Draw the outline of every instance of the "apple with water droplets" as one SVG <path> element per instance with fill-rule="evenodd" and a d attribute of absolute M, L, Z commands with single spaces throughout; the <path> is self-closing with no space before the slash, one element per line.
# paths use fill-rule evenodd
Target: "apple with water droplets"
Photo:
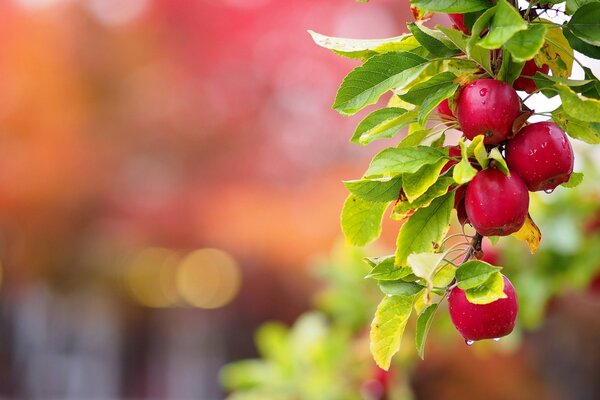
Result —
<path fill-rule="evenodd" d="M 567 135 L 559 126 L 552 122 L 539 122 L 525 126 L 506 145 L 506 161 L 510 169 L 520 175 L 530 191 L 551 191 L 560 184 L 568 181 L 573 171 L 574 161 L 574 154 Z"/>
<path fill-rule="evenodd" d="M 529 202 L 529 194 L 525 182 L 514 172 L 507 176 L 497 168 L 488 168 L 477 173 L 466 189 L 465 198 L 465 208 L 468 219 L 477 232 L 483 236 L 506 236 L 518 231 L 523 225 L 527 217 Z"/>
<path fill-rule="evenodd" d="M 493 79 L 479 79 L 465 86 L 460 93 L 457 104 L 457 118 L 465 137 L 471 140 L 479 135 L 484 135 L 484 144 L 496 144 L 504 141 L 511 136 L 513 123 L 520 113 L 520 100 L 515 90 L 509 85 L 504 82 Z"/>
<path fill-rule="evenodd" d="M 518 313 L 518 302 L 516 293 L 514 287 L 507 277 L 503 276 L 504 284 L 503 292 L 508 297 L 486 304 L 472 304 L 467 300 L 465 292 L 457 286 L 452 289 L 448 297 L 449 311 L 452 322 L 458 331 L 464 338 L 467 342 L 471 342 L 486 339 L 495 339 L 500 338 L 509 334 L 513 331 Z"/>

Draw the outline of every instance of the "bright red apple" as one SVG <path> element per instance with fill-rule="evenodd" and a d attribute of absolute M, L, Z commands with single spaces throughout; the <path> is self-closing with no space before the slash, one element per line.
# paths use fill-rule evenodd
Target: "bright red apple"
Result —
<path fill-rule="evenodd" d="M 449 17 L 455 26 L 457 28 L 467 35 L 470 35 L 470 31 L 466 26 L 464 22 L 464 14 L 448 14 Z"/>
<path fill-rule="evenodd" d="M 549 67 L 546 63 L 540 67 L 538 67 L 533 59 L 526 62 L 521 72 L 521 76 L 514 81 L 513 86 L 514 89 L 524 91 L 528 93 L 533 93 L 537 88 L 536 84 L 531 78 L 527 78 L 535 75 L 538 71 L 545 74 L 549 73 Z"/>
<path fill-rule="evenodd" d="M 476 341 L 484 339 L 496 339 L 510 334 L 514 328 L 518 311 L 518 304 L 516 292 L 511 282 L 503 275 L 504 283 L 504 292 L 507 296 L 507 298 L 497 300 L 491 303 L 483 305 L 473 304 L 468 301 L 464 291 L 457 287 L 453 288 L 450 293 L 448 299 L 450 317 L 454 325 L 461 335 L 468 341 Z"/>
<path fill-rule="evenodd" d="M 520 100 L 515 90 L 509 85 L 502 81 L 491 79 L 480 79 L 469 84 L 463 88 L 458 99 L 457 108 L 457 119 L 466 138 L 471 139 L 483 133 L 485 144 L 496 144 L 504 141 L 512 135 L 512 126 L 514 121 L 520 113 Z"/>
<path fill-rule="evenodd" d="M 568 180 L 573 171 L 574 159 L 573 150 L 565 132 L 553 122 L 539 122 L 525 126 L 506 145 L 506 160 L 510 169 L 521 176 L 530 191 L 550 191 L 560 184 Z"/>
<path fill-rule="evenodd" d="M 460 146 L 458 145 L 454 145 L 456 146 L 450 146 L 448 147 L 449 157 L 453 158 L 457 158 L 460 159 L 462 155 Z M 458 163 L 460 161 L 453 160 L 449 160 L 442 168 L 440 172 L 440 175 L 445 173 L 447 171 L 454 165 Z"/>
<path fill-rule="evenodd" d="M 465 196 L 468 185 L 462 185 L 456 189 L 455 196 L 454 207 L 456 211 L 459 223 L 463 226 L 469 222 L 468 217 L 466 213 L 465 202 Z"/>
<path fill-rule="evenodd" d="M 466 189 L 465 198 L 465 208 L 468 219 L 477 232 L 484 236 L 506 236 L 519 230 L 524 223 L 527 216 L 529 203 L 529 195 L 526 184 L 514 171 L 509 177 L 499 170 L 494 168 L 488 168 L 477 173 Z"/>

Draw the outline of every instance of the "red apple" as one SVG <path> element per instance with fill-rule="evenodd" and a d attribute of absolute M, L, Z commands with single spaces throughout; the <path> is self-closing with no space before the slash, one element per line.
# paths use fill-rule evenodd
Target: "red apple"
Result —
<path fill-rule="evenodd" d="M 484 236 L 506 236 L 519 230 L 524 223 L 527 216 L 529 203 L 529 195 L 526 185 L 517 173 L 511 173 L 509 177 L 499 170 L 494 168 L 489 168 L 479 172 L 468 185 L 465 195 L 465 208 L 468 219 L 477 232 Z"/>
<path fill-rule="evenodd" d="M 467 223 L 469 223 L 468 217 L 466 213 L 465 202 L 465 196 L 468 185 L 462 185 L 456 189 L 455 196 L 454 207 L 456 211 L 459 223 L 463 226 Z"/>
<path fill-rule="evenodd" d="M 509 85 L 504 82 L 492 79 L 480 79 L 469 84 L 463 88 L 458 99 L 457 108 L 458 121 L 465 136 L 471 140 L 478 135 L 484 134 L 484 144 L 496 144 L 504 141 L 512 135 L 512 126 L 514 121 L 520 113 L 520 100 L 515 90 Z"/>
<path fill-rule="evenodd" d="M 456 146 L 449 146 L 448 149 L 449 153 L 449 157 L 454 158 L 458 158 L 460 159 L 462 155 L 460 146 L 458 145 L 454 145 Z M 443 167 L 440 172 L 440 175 L 445 173 L 447 171 L 454 165 L 458 163 L 460 161 L 453 160 L 449 160 Z"/>
<path fill-rule="evenodd" d="M 467 35 L 470 35 L 470 31 L 466 26 L 464 22 L 464 14 L 448 14 L 449 17 L 455 26 L 457 28 Z"/>
<path fill-rule="evenodd" d="M 574 159 L 573 151 L 566 134 L 559 126 L 552 122 L 539 122 L 525 126 L 506 145 L 506 160 L 510 169 L 521 176 L 530 191 L 538 191 L 543 190 L 550 191 L 560 184 L 568 180 L 573 171 Z"/>
<path fill-rule="evenodd" d="M 533 80 L 526 76 L 534 76 L 538 71 L 547 74 L 549 71 L 549 67 L 546 63 L 540 67 L 538 67 L 533 59 L 526 62 L 521 72 L 521 76 L 514 81 L 513 86 L 514 89 L 524 91 L 528 93 L 531 93 L 537 90 L 537 86 Z"/>
<path fill-rule="evenodd" d="M 444 121 L 447 126 L 452 126 L 455 121 L 456 121 L 456 117 L 450 108 L 449 105 L 448 99 L 444 99 L 437 107 L 437 112 L 443 122 Z"/>
<path fill-rule="evenodd" d="M 484 339 L 493 339 L 502 337 L 511 333 L 514 328 L 518 311 L 517 295 L 513 286 L 509 280 L 503 275 L 504 283 L 504 292 L 507 296 L 507 298 L 497 300 L 491 303 L 482 305 L 474 304 L 470 303 L 467 299 L 464 291 L 457 287 L 453 288 L 450 293 L 448 299 L 450 317 L 454 325 L 461 335 L 468 341 L 476 341 Z"/>

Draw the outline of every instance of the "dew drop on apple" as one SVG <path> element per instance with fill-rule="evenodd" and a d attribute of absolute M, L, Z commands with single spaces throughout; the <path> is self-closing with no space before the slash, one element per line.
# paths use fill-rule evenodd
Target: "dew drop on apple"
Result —
<path fill-rule="evenodd" d="M 465 344 L 468 346 L 470 346 L 474 344 L 474 340 L 465 340 Z"/>
<path fill-rule="evenodd" d="M 547 194 L 549 194 L 553 193 L 554 189 L 547 189 L 543 191 Z"/>
<path fill-rule="evenodd" d="M 500 338 L 494 338 L 493 341 L 498 342 L 500 341 Z"/>

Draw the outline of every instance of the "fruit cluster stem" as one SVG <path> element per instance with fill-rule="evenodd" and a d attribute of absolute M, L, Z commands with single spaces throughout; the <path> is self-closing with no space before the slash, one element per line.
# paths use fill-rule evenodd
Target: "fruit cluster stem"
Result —
<path fill-rule="evenodd" d="M 462 263 L 469 261 L 473 255 L 475 251 L 481 251 L 482 242 L 483 236 L 478 233 L 476 233 L 472 240 L 471 240 L 469 248 L 466 253 Z"/>

